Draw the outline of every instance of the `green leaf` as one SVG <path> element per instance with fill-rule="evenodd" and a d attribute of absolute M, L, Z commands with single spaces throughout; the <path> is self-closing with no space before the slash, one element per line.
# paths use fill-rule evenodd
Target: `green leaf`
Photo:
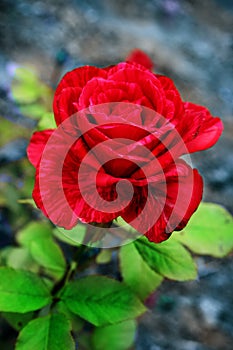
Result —
<path fill-rule="evenodd" d="M 15 73 L 11 88 L 12 88 L 12 94 L 15 100 L 19 103 L 31 103 L 37 100 L 43 96 L 43 95 L 47 96 L 51 94 L 51 89 L 41 81 L 38 78 L 36 72 L 30 69 L 24 67 L 20 67 L 15 70 Z"/>
<path fill-rule="evenodd" d="M 72 326 L 72 330 L 77 333 L 81 331 L 85 324 L 85 321 L 81 318 L 75 314 L 70 311 L 63 302 L 58 302 L 56 305 L 56 311 L 65 315 L 71 322 Z"/>
<path fill-rule="evenodd" d="M 34 313 L 33 312 L 23 313 L 4 312 L 3 311 L 2 316 L 12 327 L 18 331 L 22 329 L 33 317 Z"/>
<path fill-rule="evenodd" d="M 0 116 L 1 134 L 0 143 L 0 147 L 1 147 L 8 142 L 13 140 L 19 137 L 21 138 L 23 137 L 28 138 L 31 132 L 31 131 L 18 124 L 15 124 L 8 120 L 3 117 Z"/>
<path fill-rule="evenodd" d="M 173 240 L 168 240 L 164 242 L 157 244 L 148 241 L 146 237 L 142 237 L 133 243 L 142 257 L 145 262 L 156 272 L 170 279 L 179 281 L 194 280 L 197 276 L 197 269 L 195 264 L 190 254 L 182 245 L 177 242 Z"/>
<path fill-rule="evenodd" d="M 74 350 L 75 346 L 74 341 L 71 335 L 71 326 L 69 321 L 64 315 L 57 313 L 38 318 L 28 323 L 26 327 L 21 331 L 17 340 L 16 346 L 16 350 L 68 350 Z"/>
<path fill-rule="evenodd" d="M 20 112 L 24 115 L 30 118 L 31 119 L 36 120 L 40 120 L 41 116 L 45 114 L 47 112 L 47 108 L 41 103 L 31 103 L 33 104 L 21 105 L 20 108 Z"/>
<path fill-rule="evenodd" d="M 52 129 L 56 128 L 56 125 L 53 113 L 49 112 L 48 112 L 44 114 L 39 121 L 38 126 L 38 128 L 39 130 Z"/>
<path fill-rule="evenodd" d="M 209 255 L 220 258 L 225 256 L 233 250 L 233 219 L 230 213 L 228 212 L 222 207 L 216 204 L 210 203 L 201 203 L 196 213 L 192 217 L 186 228 L 181 232 L 173 234 L 173 239 L 177 240 L 188 247 L 189 249 L 198 254 Z"/>
<path fill-rule="evenodd" d="M 32 256 L 36 262 L 47 270 L 47 272 L 56 278 L 61 278 L 64 274 L 66 267 L 66 262 L 63 253 L 58 244 L 54 242 L 51 238 L 45 237 L 38 237 L 36 240 L 31 242 L 30 247 L 30 251 Z"/>
<path fill-rule="evenodd" d="M 51 302 L 51 297 L 48 289 L 40 278 L 36 275 L 28 271 L 14 270 L 5 266 L 0 269 L 0 311 L 13 312 L 24 313 L 42 308 L 43 307 Z"/>
<path fill-rule="evenodd" d="M 80 246 L 82 243 L 86 233 L 86 225 L 84 224 L 77 224 L 75 227 L 70 230 L 67 230 L 62 228 L 58 228 L 53 231 L 54 235 L 59 239 L 71 245 L 76 246 Z"/>
<path fill-rule="evenodd" d="M 78 247 L 82 244 L 76 242 L 72 240 L 68 237 L 66 236 L 68 235 L 63 234 L 63 230 L 66 231 L 65 229 L 57 228 L 56 227 L 53 231 L 53 235 L 60 241 L 70 245 L 73 246 Z"/>
<path fill-rule="evenodd" d="M 33 207 L 33 208 L 37 208 L 35 203 L 33 199 L 27 198 L 23 199 L 19 199 L 18 202 L 18 203 L 23 204 L 27 204 Z"/>
<path fill-rule="evenodd" d="M 127 350 L 133 345 L 135 337 L 136 328 L 136 324 L 135 320 L 129 320 L 121 323 L 116 324 L 103 327 L 96 328 L 93 334 L 92 339 L 93 350 Z"/>
<path fill-rule="evenodd" d="M 125 283 L 143 300 L 147 297 L 162 283 L 163 277 L 151 269 L 148 265 L 144 260 L 136 248 L 134 244 L 127 244 L 129 245 L 122 246 L 120 250 L 120 262 L 121 272 Z"/>
<path fill-rule="evenodd" d="M 10 247 L 6 260 L 6 265 L 15 269 L 19 269 L 26 270 L 34 272 L 38 272 L 39 267 L 38 266 L 32 258 L 32 257 L 27 247 Z"/>
<path fill-rule="evenodd" d="M 110 262 L 112 257 L 112 250 L 108 249 L 102 249 L 100 253 L 98 254 L 96 258 L 96 262 L 99 264 L 105 264 Z"/>
<path fill-rule="evenodd" d="M 129 319 L 134 318 L 142 314 L 146 309 L 133 292 L 124 284 L 112 279 L 101 276 L 89 276 L 72 282 L 65 287 L 61 296 L 62 299 L 70 310 L 94 325 L 99 326 L 120 322 Z"/>
<path fill-rule="evenodd" d="M 46 238 L 51 239 L 51 234 L 52 232 L 51 227 L 48 223 L 38 222 L 32 222 L 34 223 L 30 223 L 27 225 L 17 233 L 16 239 L 19 244 L 26 247 L 30 248 L 31 242 L 33 242 L 43 237 Z"/>
<path fill-rule="evenodd" d="M 122 227 L 125 230 L 130 233 L 136 233 L 137 231 L 130 225 L 125 221 L 124 220 L 123 218 L 119 216 L 120 217 L 117 217 L 114 221 L 114 223 L 118 226 Z"/>

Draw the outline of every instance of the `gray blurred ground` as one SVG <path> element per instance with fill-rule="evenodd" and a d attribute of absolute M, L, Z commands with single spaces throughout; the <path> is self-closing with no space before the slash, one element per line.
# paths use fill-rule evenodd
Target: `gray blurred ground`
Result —
<path fill-rule="evenodd" d="M 62 50 L 66 52 L 67 58 L 62 73 L 79 65 L 88 64 L 103 66 L 122 61 L 132 48 L 138 47 L 146 51 L 155 63 L 156 71 L 167 75 L 174 79 L 184 99 L 207 106 L 213 114 L 221 117 L 225 125 L 225 131 L 219 143 L 212 149 L 193 156 L 193 161 L 205 178 L 205 200 L 220 203 L 233 212 L 233 155 L 232 151 L 233 121 L 233 2 L 229 0 L 146 0 L 117 0 L 90 0 L 86 1 L 70 0 L 24 1 L 0 0 L 0 90 L 8 89 L 9 79 L 6 68 L 11 63 L 35 66 L 44 80 L 51 83 L 56 57 Z M 136 350 L 231 350 L 233 342 L 233 318 L 232 313 L 233 299 L 232 292 L 233 282 L 232 259 L 228 258 L 221 261 L 210 259 L 199 259 L 200 281 L 182 284 L 168 282 L 162 287 L 159 302 L 141 319 L 136 346 Z"/>

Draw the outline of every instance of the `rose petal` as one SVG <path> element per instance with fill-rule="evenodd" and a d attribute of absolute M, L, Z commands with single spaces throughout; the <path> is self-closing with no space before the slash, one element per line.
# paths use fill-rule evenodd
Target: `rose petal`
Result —
<path fill-rule="evenodd" d="M 37 166 L 39 162 L 45 146 L 46 146 L 46 144 L 52 134 L 54 130 L 50 130 L 52 129 L 48 130 L 45 130 L 41 132 L 34 132 L 30 140 L 29 147 L 28 145 L 27 151 L 27 155 L 30 161 L 35 168 Z"/>
<path fill-rule="evenodd" d="M 154 65 L 153 61 L 150 58 L 150 57 L 141 50 L 139 49 L 134 49 L 134 50 L 130 52 L 130 53 L 126 58 L 126 62 L 132 62 L 137 63 L 141 65 L 150 70 L 152 70 Z"/>
<path fill-rule="evenodd" d="M 55 117 L 55 119 L 58 126 L 67 116 L 67 114 L 63 114 L 64 112 L 60 112 L 61 105 L 58 101 L 61 94 L 63 94 L 63 90 L 69 88 L 75 88 L 76 92 L 75 101 L 71 102 L 75 102 L 78 98 L 82 90 L 86 83 L 94 77 L 99 77 L 97 76 L 106 77 L 108 73 L 103 69 L 98 68 L 93 66 L 84 66 L 75 69 L 69 72 L 64 75 L 56 89 L 54 97 L 53 106 Z M 65 99 L 62 100 L 66 103 Z"/>
<path fill-rule="evenodd" d="M 213 146 L 218 140 L 223 130 L 223 124 L 221 120 L 217 117 L 213 117 L 208 110 L 204 107 L 188 102 L 184 103 L 185 114 L 180 123 L 178 129 L 183 138 L 183 139 L 186 144 L 187 148 L 190 153 L 198 151 L 204 150 Z"/>
<path fill-rule="evenodd" d="M 132 225 L 140 232 L 146 235 L 150 241 L 158 243 L 167 239 L 174 230 L 179 230 L 186 226 L 189 219 L 198 206 L 202 198 L 203 186 L 202 179 L 196 169 L 192 170 L 184 161 L 180 160 L 170 166 L 165 170 L 160 182 L 158 176 L 153 188 L 153 193 L 146 197 L 146 192 L 139 188 L 137 190 L 137 199 L 126 209 L 122 215 L 125 221 Z M 142 203 L 144 208 L 148 199 L 149 201 L 149 206 L 142 218 Z M 164 175 L 166 179 L 166 192 L 164 192 L 164 186 L 162 186 Z"/>

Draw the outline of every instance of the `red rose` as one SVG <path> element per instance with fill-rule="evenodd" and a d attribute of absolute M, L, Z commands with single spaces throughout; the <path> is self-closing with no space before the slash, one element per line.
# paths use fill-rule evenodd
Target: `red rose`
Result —
<path fill-rule="evenodd" d="M 197 170 L 192 168 L 180 157 L 185 154 L 205 149 L 214 145 L 220 136 L 223 128 L 220 118 L 213 118 L 206 108 L 191 103 L 183 102 L 178 91 L 172 81 L 167 77 L 155 74 L 138 63 L 123 62 L 111 67 L 99 68 L 88 66 L 75 69 L 64 76 L 58 86 L 54 98 L 54 114 L 58 129 L 34 133 L 28 148 L 28 156 L 31 162 L 36 168 L 36 178 L 33 197 L 37 205 L 54 224 L 69 229 L 75 226 L 79 220 L 86 223 L 108 223 L 120 216 L 152 241 L 159 242 L 166 240 L 173 231 L 182 229 L 198 206 L 202 197 L 203 186 L 202 179 Z"/>

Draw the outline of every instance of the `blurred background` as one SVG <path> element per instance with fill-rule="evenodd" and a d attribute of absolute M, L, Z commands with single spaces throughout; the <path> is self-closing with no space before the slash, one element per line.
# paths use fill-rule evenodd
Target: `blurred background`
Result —
<path fill-rule="evenodd" d="M 38 103 L 39 98 L 45 99 L 43 113 L 51 109 L 52 93 L 46 86 L 40 84 L 36 96 L 34 92 L 37 82 L 32 83 L 33 77 L 22 76 L 22 72 L 15 78 L 16 67 L 22 67 L 31 70 L 39 76 L 42 82 L 54 88 L 62 75 L 67 71 L 85 64 L 103 66 L 123 61 L 132 49 L 139 48 L 145 51 L 154 61 L 156 72 L 167 75 L 174 80 L 184 99 L 207 106 L 213 115 L 221 116 L 225 126 L 225 131 L 218 144 L 214 148 L 191 157 L 205 179 L 205 189 L 204 200 L 221 204 L 233 213 L 233 68 L 233 2 L 229 0 L 92 0 L 52 0 L 42 1 L 18 0 L 0 0 L 0 167 L 0 246 L 4 247 L 14 242 L 14 232 L 37 213 L 23 208 L 16 200 L 29 196 L 33 182 L 25 183 L 28 174 L 33 174 L 33 170 L 25 158 L 25 151 L 41 107 Z M 231 350 L 233 342 L 233 278 L 232 257 L 220 260 L 206 257 L 198 259 L 200 280 L 194 282 L 182 283 L 165 282 L 156 294 L 148 302 L 152 310 L 140 319 L 135 348 L 137 350 Z M 15 335 L 7 325 L 0 323 L 0 349 L 12 349 Z M 25 95 L 22 87 L 22 79 L 27 86 Z"/>

